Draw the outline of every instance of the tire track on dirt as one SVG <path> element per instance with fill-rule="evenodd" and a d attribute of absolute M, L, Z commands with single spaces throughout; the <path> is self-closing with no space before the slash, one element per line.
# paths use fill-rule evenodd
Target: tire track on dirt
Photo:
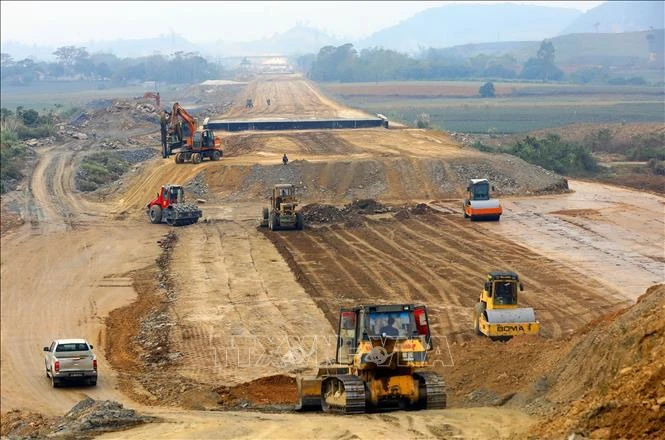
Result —
<path fill-rule="evenodd" d="M 268 240 L 256 230 L 254 222 L 224 221 L 197 225 L 184 231 L 174 254 L 172 269 L 175 273 L 178 296 L 176 303 L 178 325 L 174 329 L 174 350 L 183 354 L 178 361 L 177 373 L 213 387 L 225 384 L 235 384 L 278 373 L 287 373 L 295 369 L 316 365 L 316 341 L 320 338 L 324 352 L 329 348 L 323 341 L 330 336 L 331 330 L 323 316 L 311 299 L 296 282 Z"/>
<path fill-rule="evenodd" d="M 457 222 L 450 222 L 449 226 L 455 231 L 450 237 L 463 236 L 468 248 L 485 261 L 485 267 L 506 269 L 516 271 L 527 286 L 527 293 L 521 296 L 521 300 L 525 306 L 532 306 L 536 311 L 538 317 L 544 325 L 543 334 L 558 337 L 621 305 L 625 305 L 625 301 L 619 298 L 618 292 L 609 292 L 607 287 L 589 279 L 572 268 L 540 255 L 536 254 L 524 247 L 494 234 L 487 234 L 487 230 L 493 226 L 488 224 L 469 224 L 467 228 Z M 426 223 L 422 223 L 423 227 L 434 233 L 438 230 Z M 506 267 L 504 255 L 511 256 L 510 266 Z M 485 243 L 482 250 L 477 249 L 477 243 Z"/>

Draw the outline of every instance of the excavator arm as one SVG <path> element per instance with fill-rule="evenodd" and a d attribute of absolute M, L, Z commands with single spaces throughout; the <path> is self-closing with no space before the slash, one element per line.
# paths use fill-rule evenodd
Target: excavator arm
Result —
<path fill-rule="evenodd" d="M 173 105 L 171 116 L 170 126 L 176 127 L 178 122 L 178 118 L 182 120 L 186 124 L 188 128 L 188 134 L 186 138 L 183 138 L 184 143 L 188 146 L 192 146 L 192 139 L 193 135 L 196 130 L 197 126 L 197 122 L 195 118 L 181 106 L 176 101 Z"/>

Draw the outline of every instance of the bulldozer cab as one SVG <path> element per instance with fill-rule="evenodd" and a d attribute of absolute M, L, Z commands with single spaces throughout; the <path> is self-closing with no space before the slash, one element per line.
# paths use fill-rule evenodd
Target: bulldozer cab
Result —
<path fill-rule="evenodd" d="M 371 341 L 373 345 L 382 345 L 386 340 L 393 339 L 404 340 L 418 338 L 423 340 L 428 350 L 432 349 L 431 337 L 428 322 L 426 306 L 417 306 L 410 304 L 402 305 L 374 305 L 362 306 L 351 309 L 341 309 L 338 331 L 338 340 L 336 362 L 343 364 L 349 364 L 353 362 L 353 358 L 361 341 Z"/>
<path fill-rule="evenodd" d="M 490 272 L 484 286 L 481 300 L 485 301 L 488 309 L 497 308 L 515 308 L 518 304 L 518 289 L 523 292 L 523 286 L 519 279 L 518 275 L 512 272 Z"/>
<path fill-rule="evenodd" d="M 469 195 L 469 200 L 490 200 L 490 182 L 486 179 L 471 179 L 467 188 Z"/>

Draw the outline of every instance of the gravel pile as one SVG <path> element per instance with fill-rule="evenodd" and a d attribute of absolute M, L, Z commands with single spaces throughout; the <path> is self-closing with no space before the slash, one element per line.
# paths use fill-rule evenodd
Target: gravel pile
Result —
<path fill-rule="evenodd" d="M 391 212 L 392 209 L 380 203 L 373 199 L 362 199 L 360 200 L 355 200 L 351 203 L 341 208 L 326 204 L 311 204 L 303 206 L 301 210 L 305 223 L 321 223 L 319 224 L 345 222 L 351 226 L 357 225 L 360 220 L 360 216 L 364 215 Z"/>
<path fill-rule="evenodd" d="M 196 175 L 196 177 L 187 182 L 184 186 L 186 192 L 186 196 L 190 201 L 196 198 L 200 198 L 205 197 L 208 193 L 208 186 L 205 181 L 205 171 L 204 171 Z"/>
<path fill-rule="evenodd" d="M 158 421 L 155 417 L 138 415 L 135 410 L 124 408 L 122 404 L 115 401 L 103 400 L 95 400 L 88 397 L 75 405 L 71 410 L 61 417 L 45 417 L 40 414 L 20 410 L 16 410 L 3 414 L 2 434 L 3 438 L 13 438 L 36 439 L 46 438 L 69 439 L 91 439 L 103 433 L 119 431 L 143 424 Z"/>
<path fill-rule="evenodd" d="M 139 163 L 150 159 L 154 157 L 157 153 L 153 148 L 144 148 L 140 149 L 123 150 L 117 151 L 117 154 L 124 160 L 131 164 Z"/>

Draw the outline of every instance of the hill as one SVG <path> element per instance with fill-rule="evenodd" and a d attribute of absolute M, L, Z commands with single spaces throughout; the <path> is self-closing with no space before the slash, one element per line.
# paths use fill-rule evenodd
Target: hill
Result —
<path fill-rule="evenodd" d="M 595 64 L 622 65 L 648 61 L 651 50 L 651 46 L 663 47 L 664 32 L 661 30 L 619 33 L 583 33 L 564 35 L 551 38 L 555 49 L 555 62 L 559 65 Z M 511 54 L 518 62 L 522 63 L 537 53 L 541 41 L 513 41 L 509 42 L 493 42 L 459 45 L 444 49 L 444 53 L 457 57 L 473 57 L 480 54 L 492 55 Z M 651 41 L 647 38 L 650 34 L 654 37 Z"/>
<path fill-rule="evenodd" d="M 277 33 L 269 37 L 247 42 L 231 43 L 226 43 L 220 42 L 215 45 L 210 45 L 206 46 L 206 50 L 211 53 L 221 53 L 225 56 L 245 56 L 258 55 L 281 54 L 286 55 L 318 52 L 321 47 L 328 45 L 340 45 L 342 42 L 315 28 L 301 25 L 298 25 L 282 33 Z"/>
<path fill-rule="evenodd" d="M 483 5 L 465 4 L 444 6 L 428 9 L 413 16 L 394 26 L 384 29 L 357 43 L 358 48 L 379 46 L 396 50 L 412 52 L 422 47 L 447 47 L 462 44 L 492 41 L 540 40 L 558 35 L 567 25 L 581 16 L 581 12 L 574 9 L 508 4 L 499 4 Z"/>
<path fill-rule="evenodd" d="M 665 12 L 664 3 L 660 1 L 609 1 L 589 10 L 584 14 L 576 19 L 568 26 L 562 30 L 561 34 L 582 33 L 590 32 L 613 33 L 640 31 L 652 29 L 660 29 L 665 27 Z"/>

